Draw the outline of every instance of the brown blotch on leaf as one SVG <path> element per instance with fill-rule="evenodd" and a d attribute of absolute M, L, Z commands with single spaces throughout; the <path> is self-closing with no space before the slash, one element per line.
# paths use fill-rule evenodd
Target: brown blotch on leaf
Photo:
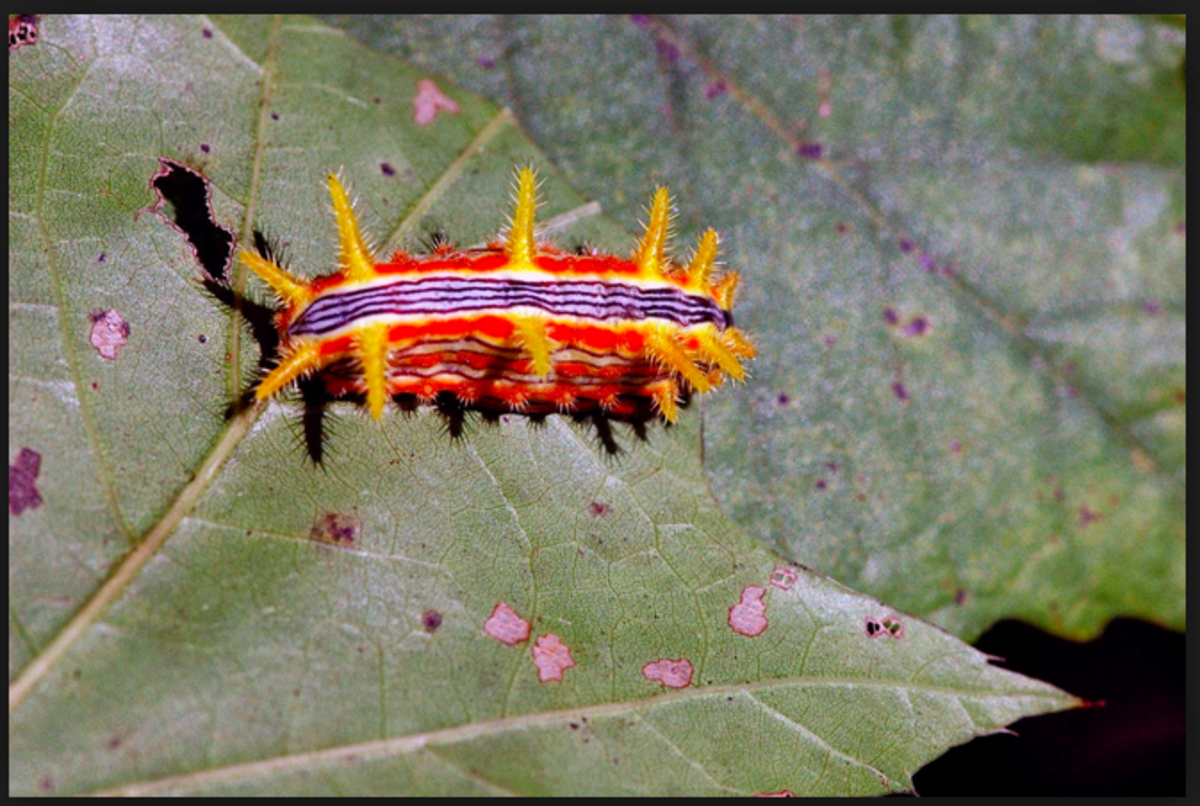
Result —
<path fill-rule="evenodd" d="M 326 513 L 314 523 L 311 533 L 312 539 L 318 542 L 332 545 L 345 546 L 353 545 L 360 538 L 361 524 L 358 518 L 352 515 L 337 513 Z"/>

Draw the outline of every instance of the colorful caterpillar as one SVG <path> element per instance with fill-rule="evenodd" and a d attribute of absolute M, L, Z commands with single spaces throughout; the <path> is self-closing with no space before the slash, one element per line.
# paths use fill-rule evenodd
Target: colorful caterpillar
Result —
<path fill-rule="evenodd" d="M 665 187 L 655 193 L 645 234 L 631 259 L 599 254 L 576 255 L 535 241 L 536 180 L 532 169 L 519 172 L 516 207 L 507 237 L 480 249 L 455 250 L 444 243 L 428 255 L 394 254 L 389 262 L 378 263 L 360 232 L 349 197 L 336 175 L 327 177 L 340 236 L 340 269 L 312 280 L 298 279 L 267 257 L 244 251 L 238 257 L 276 291 L 282 305 L 275 318 L 281 341 L 277 364 L 256 388 L 256 399 L 266 400 L 305 375 L 319 373 L 332 396 L 364 395 L 372 417 L 381 418 L 388 397 L 409 396 L 419 402 L 432 402 L 439 394 L 450 393 L 466 408 L 495 412 L 596 414 L 619 420 L 676 419 L 678 402 L 693 391 L 706 392 L 730 377 L 745 378 L 741 360 L 754 357 L 754 348 L 734 326 L 730 310 L 738 276 L 733 272 L 711 281 L 719 241 L 715 230 L 706 230 L 689 265 L 680 267 L 668 258 L 669 196 Z"/>

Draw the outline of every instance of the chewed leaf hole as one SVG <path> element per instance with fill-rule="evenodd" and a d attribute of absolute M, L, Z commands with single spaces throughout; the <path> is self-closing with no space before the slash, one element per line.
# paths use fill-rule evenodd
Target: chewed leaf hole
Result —
<path fill-rule="evenodd" d="M 159 158 L 160 169 L 151 177 L 150 184 L 159 196 L 153 208 L 185 236 L 200 266 L 211 279 L 220 283 L 227 283 L 236 240 L 232 231 L 217 224 L 211 203 L 211 185 L 205 176 L 169 158 Z"/>

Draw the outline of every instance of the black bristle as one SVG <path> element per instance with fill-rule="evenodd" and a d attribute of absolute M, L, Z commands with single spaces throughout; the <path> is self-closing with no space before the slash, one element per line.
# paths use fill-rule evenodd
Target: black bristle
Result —
<path fill-rule="evenodd" d="M 434 405 L 444 419 L 447 433 L 451 438 L 458 440 L 463 436 L 467 407 L 457 396 L 450 392 L 439 392 L 434 399 Z"/>

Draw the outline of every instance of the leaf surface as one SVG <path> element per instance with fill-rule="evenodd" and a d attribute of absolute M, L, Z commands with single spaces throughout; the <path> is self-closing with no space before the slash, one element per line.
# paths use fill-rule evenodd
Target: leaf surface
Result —
<path fill-rule="evenodd" d="M 1078 704 L 1058 689 L 991 666 L 987 658 L 939 629 L 774 556 L 722 515 L 709 494 L 700 455 L 700 413 L 689 410 L 678 428 L 618 436 L 626 452 L 607 457 L 588 432 L 558 418 L 473 423 L 454 441 L 431 411 L 374 423 L 347 405 L 335 406 L 330 448 L 322 468 L 306 462 L 294 400 L 226 415 L 258 364 L 254 344 L 235 317 L 200 292 L 198 267 L 184 235 L 155 210 L 150 180 L 166 156 L 208 177 L 214 218 L 246 244 L 257 226 L 283 242 L 295 270 L 315 276 L 334 264 L 334 238 L 321 178 L 334 169 L 353 179 L 367 227 L 388 243 L 412 241 L 444 224 L 463 243 L 487 239 L 502 222 L 513 164 L 538 162 L 547 178 L 545 218 L 582 205 L 501 109 L 433 77 L 459 107 L 422 126 L 413 105 L 418 81 L 431 77 L 308 19 L 42 18 L 39 42 L 10 56 L 10 452 L 28 507 L 10 514 L 10 793 L 244 794 L 731 793 L 865 794 L 909 789 L 914 770 L 949 747 L 1027 716 Z M 488 621 L 502 603 L 532 627 L 528 641 L 506 645 Z M 591 218 L 566 232 L 614 249 L 626 239 L 622 225 Z M 573 660 L 559 681 L 541 680 L 536 660 L 557 646 Z"/>
<path fill-rule="evenodd" d="M 730 517 L 782 553 L 971 640 L 996 620 L 1016 617 L 1077 640 L 1092 637 L 1114 616 L 1137 616 L 1182 630 L 1185 624 L 1186 304 L 1184 33 L 1155 17 L 636 17 L 628 18 L 345 20 L 346 28 L 366 42 L 453 76 L 465 86 L 514 105 L 523 124 L 576 185 L 619 221 L 638 214 L 648 182 L 665 182 L 676 194 L 683 243 L 711 225 L 723 232 L 723 259 L 743 276 L 735 315 L 760 346 L 748 388 L 706 400 L 705 465 L 714 494 Z"/>

